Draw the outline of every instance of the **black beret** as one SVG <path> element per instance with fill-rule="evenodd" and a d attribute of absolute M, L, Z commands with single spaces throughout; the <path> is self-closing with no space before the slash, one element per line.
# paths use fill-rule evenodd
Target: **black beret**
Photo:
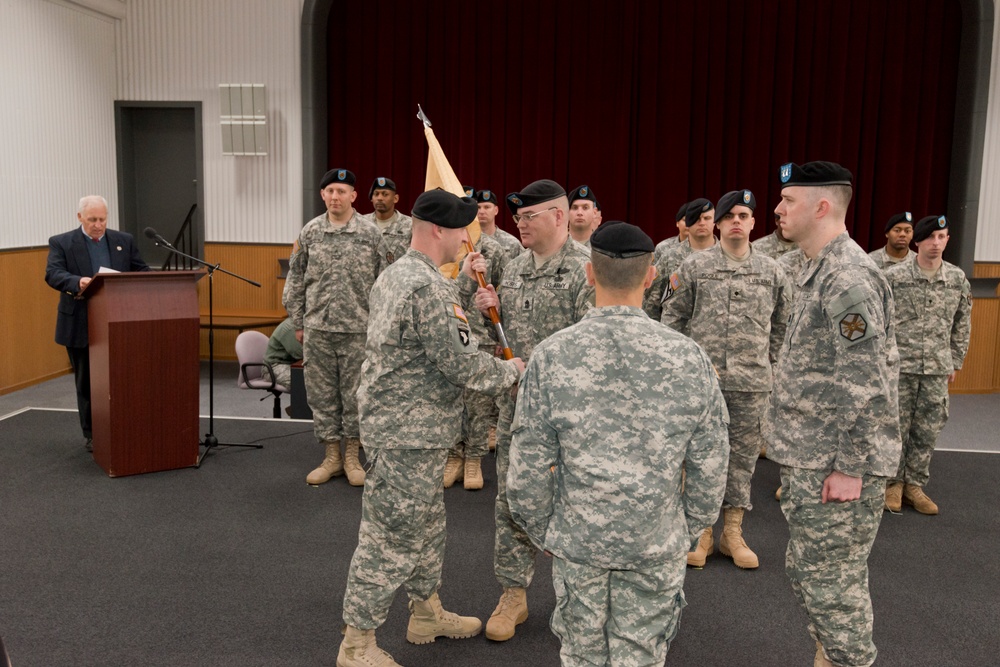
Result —
<path fill-rule="evenodd" d="M 448 228 L 461 228 L 467 226 L 477 218 L 478 206 L 473 198 L 465 197 L 460 198 L 444 190 L 436 189 L 419 194 L 410 213 L 413 218 Z"/>
<path fill-rule="evenodd" d="M 717 223 L 737 205 L 747 206 L 753 211 L 756 207 L 756 201 L 752 191 L 745 189 L 728 192 L 720 198 L 716 207 L 716 211 L 715 222 Z"/>
<path fill-rule="evenodd" d="M 917 222 L 914 228 L 913 242 L 917 243 L 926 239 L 935 231 L 942 229 L 948 229 L 948 222 L 945 216 L 932 215 L 924 218 Z"/>
<path fill-rule="evenodd" d="M 675 222 L 678 222 L 684 220 L 686 215 L 686 211 L 688 204 L 686 201 L 678 210 L 675 217 Z"/>
<path fill-rule="evenodd" d="M 788 163 L 780 167 L 779 175 L 782 187 L 799 186 L 805 186 L 852 185 L 853 176 L 850 171 L 836 163 L 823 161 L 813 161 L 800 166 L 794 163 Z"/>
<path fill-rule="evenodd" d="M 466 197 L 473 197 L 475 193 L 475 187 L 468 185 L 463 185 L 462 187 L 464 191 Z"/>
<path fill-rule="evenodd" d="M 635 257 L 654 252 L 655 246 L 650 237 L 638 227 L 622 221 L 608 221 L 598 227 L 590 238 L 591 250 L 607 256 L 619 259 Z"/>
<path fill-rule="evenodd" d="M 480 190 L 476 192 L 474 197 L 478 203 L 492 203 L 498 206 L 498 200 L 495 192 L 488 190 Z"/>
<path fill-rule="evenodd" d="M 332 169 L 323 176 L 320 182 L 320 189 L 323 189 L 332 183 L 344 183 L 354 188 L 356 180 L 354 173 L 348 169 Z"/>
<path fill-rule="evenodd" d="M 521 207 L 532 206 L 566 196 L 565 190 L 556 182 L 546 179 L 542 179 L 533 182 L 519 192 L 514 192 L 507 195 L 506 200 L 508 208 L 512 214 L 516 214 Z"/>
<path fill-rule="evenodd" d="M 685 213 L 685 224 L 689 227 L 696 223 L 700 217 L 702 213 L 712 210 L 714 208 L 710 200 L 703 198 L 698 198 L 688 203 Z"/>
<path fill-rule="evenodd" d="M 911 212 L 907 211 L 908 212 L 896 214 L 890 217 L 885 227 L 885 231 L 886 235 L 895 225 L 902 223 L 913 225 L 913 221 Z"/>
<path fill-rule="evenodd" d="M 369 199 L 372 197 L 376 189 L 387 189 L 396 192 L 397 190 L 395 183 L 390 179 L 386 177 L 377 177 L 373 182 L 368 195 Z"/>
<path fill-rule="evenodd" d="M 599 202 L 590 187 L 586 185 L 581 185 L 571 191 L 568 197 L 568 200 L 570 204 L 577 200 L 588 200 L 592 202 L 597 210 L 601 209 Z"/>

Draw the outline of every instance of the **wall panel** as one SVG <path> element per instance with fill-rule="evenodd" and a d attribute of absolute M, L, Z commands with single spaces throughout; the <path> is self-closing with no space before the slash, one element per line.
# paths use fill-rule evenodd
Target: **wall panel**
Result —
<path fill-rule="evenodd" d="M 994 2 L 994 22 L 992 55 L 986 125 L 978 224 L 975 251 L 975 261 L 980 262 L 1000 262 L 1000 128 L 1000 7 Z"/>
<path fill-rule="evenodd" d="M 1000 298 L 979 298 L 974 300 L 972 312 L 972 331 L 969 350 L 963 368 L 956 374 L 956 378 L 950 389 L 952 393 L 988 393 L 1000 391 L 1000 352 L 997 345 L 1000 340 Z"/>

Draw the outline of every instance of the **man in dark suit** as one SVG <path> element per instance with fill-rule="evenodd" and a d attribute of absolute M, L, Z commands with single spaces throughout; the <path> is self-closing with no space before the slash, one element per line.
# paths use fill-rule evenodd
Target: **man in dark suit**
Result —
<path fill-rule="evenodd" d="M 90 282 L 93 276 L 103 267 L 119 271 L 149 271 L 148 267 L 141 257 L 133 237 L 126 233 L 107 229 L 107 202 L 103 197 L 93 195 L 83 197 L 79 203 L 77 217 L 81 224 L 78 229 L 51 237 L 45 277 L 47 284 L 60 292 L 55 342 L 66 347 L 74 371 L 80 420 L 88 451 L 92 451 L 90 380 L 88 337 L 87 302 L 78 295 Z"/>

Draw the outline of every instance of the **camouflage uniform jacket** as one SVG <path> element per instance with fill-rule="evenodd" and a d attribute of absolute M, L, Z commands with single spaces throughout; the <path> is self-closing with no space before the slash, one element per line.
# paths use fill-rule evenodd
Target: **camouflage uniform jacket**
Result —
<path fill-rule="evenodd" d="M 869 255 L 875 262 L 878 267 L 883 271 L 885 271 L 898 264 L 909 262 L 913 260 L 915 254 L 911 249 L 907 254 L 903 260 L 897 261 L 891 260 L 884 247 L 883 247 L 869 253 Z"/>
<path fill-rule="evenodd" d="M 587 284 L 584 266 L 589 259 L 589 253 L 568 237 L 563 246 L 539 268 L 535 267 L 533 253 L 525 252 L 509 262 L 504 272 L 498 293 L 501 305 L 500 314 L 506 336 L 515 355 L 527 361 L 536 345 L 551 334 L 580 320 L 593 303 L 594 289 Z"/>
<path fill-rule="evenodd" d="M 389 225 L 381 232 L 385 246 L 383 257 L 383 266 L 387 266 L 403 256 L 409 248 L 412 235 L 412 218 L 394 209 L 394 214 Z M 361 216 L 378 227 L 374 212 Z"/>
<path fill-rule="evenodd" d="M 657 274 L 649 289 L 644 293 L 643 310 L 653 319 L 659 322 L 662 312 L 662 304 L 665 294 L 668 280 L 686 258 L 695 252 L 692 248 L 689 241 L 684 241 L 669 247 L 655 263 Z M 714 244 L 718 244 L 717 238 Z"/>
<path fill-rule="evenodd" d="M 857 477 L 869 474 L 888 477 L 895 474 L 901 454 L 898 411 L 899 356 L 895 340 L 892 292 L 883 274 L 845 231 L 828 243 L 798 276 L 797 290 L 776 371 L 767 422 L 768 457 L 782 465 L 808 469 L 833 470 Z"/>
<path fill-rule="evenodd" d="M 803 267 L 807 261 L 807 258 L 801 249 L 795 248 L 795 249 L 780 256 L 777 261 L 786 276 L 786 288 L 788 292 L 790 301 L 794 300 L 798 277 Z"/>
<path fill-rule="evenodd" d="M 490 237 L 497 241 L 504 249 L 507 255 L 508 259 L 512 259 L 523 253 L 524 249 L 517 237 L 496 226 L 494 235 Z"/>
<path fill-rule="evenodd" d="M 478 282 L 468 277 L 463 272 L 457 277 L 461 304 L 466 311 L 473 334 L 478 340 L 480 345 L 493 345 L 494 329 L 492 322 L 478 311 L 475 305 L 475 294 L 479 287 Z M 495 238 L 482 233 L 475 247 L 476 251 L 481 253 L 489 264 L 484 276 L 488 284 L 492 284 L 495 288 L 499 287 L 501 277 L 506 266 L 509 262 L 509 258 L 505 250 Z"/>
<path fill-rule="evenodd" d="M 667 238 L 655 245 L 654 252 L 654 258 L 653 260 L 654 264 L 662 257 L 663 253 L 679 244 L 679 236 L 673 236 Z"/>
<path fill-rule="evenodd" d="M 953 264 L 943 262 L 934 281 L 927 280 L 916 261 L 907 261 L 887 269 L 886 276 L 892 289 L 896 308 L 896 328 L 900 359 L 900 372 L 927 375 L 947 375 L 961 368 L 968 349 L 971 332 L 971 286 L 963 271 Z"/>
<path fill-rule="evenodd" d="M 638 569 L 681 557 L 718 514 L 724 490 L 729 452 L 726 407 L 709 358 L 693 341 L 649 319 L 640 309 L 626 306 L 592 308 L 581 322 L 551 336 L 536 348 L 518 390 L 506 489 L 513 516 L 537 546 L 570 561 L 611 569 Z M 681 492 L 681 466 L 686 467 L 686 482 Z"/>
<path fill-rule="evenodd" d="M 454 282 L 441 276 L 436 266 L 426 255 L 411 249 L 384 272 L 375 283 L 371 296 L 372 310 L 358 396 L 361 436 L 371 447 L 401 449 L 448 449 L 461 439 L 464 386 L 493 396 L 514 385 L 519 378 L 516 366 L 479 351 L 458 297 Z"/>
<path fill-rule="evenodd" d="M 776 233 L 772 233 L 753 242 L 752 246 L 754 250 L 775 260 L 782 256 L 796 249 L 795 243 L 781 241 L 778 237 Z"/>
<path fill-rule="evenodd" d="M 299 250 L 291 255 L 283 296 L 284 305 L 296 329 L 307 328 L 336 333 L 364 333 L 367 329 L 369 306 L 369 293 L 382 265 L 382 238 L 376 226 L 364 220 L 355 212 L 344 227 L 336 228 L 328 221 L 326 213 L 316 217 L 303 227 L 298 240 Z"/>
<path fill-rule="evenodd" d="M 750 248 L 750 257 L 738 268 L 731 268 L 720 244 L 711 249 L 690 255 L 668 281 L 661 321 L 676 331 L 688 335 L 708 353 L 718 372 L 721 387 L 726 391 L 755 392 L 770 392 L 772 380 L 772 364 L 777 361 L 784 336 L 791 304 L 787 293 L 785 274 L 774 260 Z"/>

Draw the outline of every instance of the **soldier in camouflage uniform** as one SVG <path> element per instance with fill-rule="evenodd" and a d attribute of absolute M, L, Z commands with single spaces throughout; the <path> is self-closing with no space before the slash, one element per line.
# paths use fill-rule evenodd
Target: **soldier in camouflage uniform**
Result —
<path fill-rule="evenodd" d="M 504 272 L 499 290 L 479 289 L 476 295 L 476 305 L 485 316 L 489 306 L 498 307 L 504 330 L 513 353 L 527 360 L 537 344 L 550 335 L 580 320 L 593 303 L 593 290 L 587 283 L 584 266 L 589 258 L 589 252 L 569 237 L 567 228 L 568 200 L 563 188 L 551 180 L 539 180 L 507 196 L 507 205 L 516 220 L 522 241 L 529 250 L 510 261 Z M 533 577 L 536 549 L 529 538 L 511 517 L 506 491 L 511 422 L 514 414 L 515 400 L 509 393 L 500 397 L 496 447 L 498 487 L 496 506 L 495 574 L 503 589 L 503 594 L 486 627 L 486 637 L 495 641 L 505 641 L 514 635 L 515 627 L 527 618 L 526 589 Z"/>
<path fill-rule="evenodd" d="M 654 251 L 654 266 L 665 252 L 687 239 L 688 235 L 685 219 L 686 209 L 689 203 L 683 203 L 677 212 L 675 218 L 675 223 L 678 230 L 678 235 L 669 237 L 663 240 L 656 245 Z"/>
<path fill-rule="evenodd" d="M 478 203 L 478 216 L 481 232 L 497 241 L 504 248 L 509 260 L 523 253 L 524 248 L 516 237 L 496 226 L 496 217 L 499 212 L 498 201 L 496 193 L 490 190 L 480 190 L 475 193 L 475 198 Z"/>
<path fill-rule="evenodd" d="M 896 308 L 896 331 L 900 356 L 899 407 L 903 451 L 898 470 L 886 490 L 886 508 L 898 512 L 904 500 L 919 512 L 930 515 L 938 514 L 938 506 L 922 491 L 929 478 L 929 467 L 938 436 L 948 417 L 948 386 L 962 366 L 969 344 L 971 332 L 971 288 L 963 270 L 941 259 L 949 238 L 948 222 L 945 216 L 928 216 L 916 223 L 913 239 L 917 249 L 915 261 L 896 264 L 885 272 L 893 291 Z"/>
<path fill-rule="evenodd" d="M 399 198 L 394 180 L 381 176 L 374 180 L 369 192 L 369 198 L 373 205 L 374 211 L 361 217 L 376 225 L 382 233 L 385 246 L 383 261 L 386 266 L 402 256 L 409 248 L 412 231 L 412 222 L 410 217 L 403 214 L 396 209 Z"/>
<path fill-rule="evenodd" d="M 659 320 L 662 312 L 662 303 L 666 293 L 667 281 L 685 259 L 693 253 L 713 247 L 716 243 L 714 232 L 714 207 L 708 199 L 699 198 L 689 203 L 685 215 L 685 224 L 688 234 L 687 240 L 665 250 L 655 265 L 657 275 L 651 287 L 647 289 L 644 295 L 643 309 L 653 320 Z"/>
<path fill-rule="evenodd" d="M 495 428 L 498 417 L 496 397 L 466 388 L 463 398 L 465 406 L 462 439 L 449 453 L 444 475 L 444 487 L 449 488 L 457 481 L 462 480 L 464 488 L 471 490 L 482 489 L 484 484 L 480 460 L 490 452 L 488 443 L 491 430 Z M 492 323 L 480 315 L 475 305 L 475 295 L 479 284 L 463 272 L 458 278 L 461 305 L 469 315 L 470 327 L 479 344 L 480 351 L 493 355 L 496 347 L 492 337 Z M 481 233 L 474 250 L 482 256 L 475 264 L 475 269 L 482 272 L 487 282 L 496 288 L 500 283 L 500 277 L 509 260 L 505 251 L 493 237 Z"/>
<path fill-rule="evenodd" d="M 652 281 L 652 240 L 636 227 L 616 221 L 603 224 L 593 236 L 588 280 L 596 285 L 597 305 L 579 323 L 552 335 L 536 347 L 519 388 L 507 484 L 512 514 L 537 547 L 552 554 L 556 604 L 550 626 L 560 640 L 562 667 L 605 665 L 661 667 L 678 627 L 684 600 L 685 553 L 719 511 L 727 459 L 726 409 L 709 357 L 691 340 L 651 321 L 640 308 L 644 288 Z M 681 484 L 681 467 L 686 465 L 686 483 Z"/>
<path fill-rule="evenodd" d="M 785 238 L 782 233 L 780 223 L 780 216 L 775 215 L 775 229 L 773 233 L 755 241 L 752 245 L 755 252 L 758 252 L 771 258 L 776 260 L 795 249 L 795 244 Z"/>
<path fill-rule="evenodd" d="M 304 350 L 304 378 L 316 436 L 325 445 L 326 453 L 323 462 L 306 477 L 307 484 L 321 484 L 345 472 L 351 485 L 364 485 L 364 471 L 359 462 L 360 439 L 357 412 L 356 395 L 364 353 L 369 307 L 368 294 L 381 268 L 385 251 L 378 228 L 361 217 L 352 206 L 356 196 L 354 174 L 347 169 L 332 169 L 321 179 L 320 194 L 328 210 L 303 226 L 290 261 L 282 299 Z M 345 453 L 341 459 L 340 441 L 345 437 Z"/>
<path fill-rule="evenodd" d="M 580 185 L 569 193 L 568 200 L 570 204 L 569 215 L 569 231 L 572 238 L 586 248 L 590 248 L 590 237 L 601 223 L 602 217 L 600 205 L 592 189 L 586 185 Z"/>
<path fill-rule="evenodd" d="M 723 510 L 724 529 L 718 548 L 739 567 L 751 569 L 759 567 L 758 557 L 745 542 L 742 529 L 744 513 L 751 510 L 751 480 L 763 443 L 761 427 L 772 382 L 772 364 L 776 362 L 784 336 L 790 305 L 785 289 L 786 277 L 775 261 L 751 248 L 748 236 L 754 225 L 755 198 L 750 190 L 731 191 L 720 199 L 716 209 L 716 223 L 720 232 L 720 243 L 708 250 L 690 255 L 669 279 L 661 321 L 676 331 L 688 335 L 706 351 L 719 374 L 719 380 L 730 415 L 729 432 L 730 453 Z M 701 567 L 715 550 L 710 524 L 705 530 L 696 549 L 688 556 L 688 565 Z"/>
<path fill-rule="evenodd" d="M 411 601 L 407 640 L 417 644 L 433 642 L 437 637 L 464 638 L 479 634 L 481 621 L 444 611 L 438 596 L 446 540 L 445 511 L 441 481 L 448 449 L 460 439 L 463 386 L 494 395 L 514 386 L 524 365 L 518 360 L 505 362 L 479 350 L 459 301 L 455 284 L 441 276 L 437 268 L 455 258 L 466 235 L 465 227 L 476 217 L 476 203 L 470 198 L 460 199 L 441 189 L 418 196 L 413 209 L 412 248 L 382 274 L 372 289 L 366 358 L 358 396 L 363 437 L 374 452 L 364 492 L 358 544 L 351 562 L 343 606 L 346 631 L 337 660 L 338 667 L 398 664 L 375 644 L 375 629 L 384 622 L 398 587 L 405 587 Z"/>
<path fill-rule="evenodd" d="M 883 271 L 897 264 L 912 259 L 913 254 L 909 249 L 909 245 L 913 236 L 914 231 L 911 212 L 907 212 L 893 215 L 888 221 L 885 227 L 887 242 L 885 246 L 868 254 Z"/>
<path fill-rule="evenodd" d="M 809 260 L 797 279 L 797 290 L 774 380 L 768 425 L 769 457 L 782 466 L 782 507 L 790 532 L 785 568 L 796 594 L 807 613 L 811 636 L 817 641 L 816 665 L 868 667 L 878 655 L 872 639 L 873 614 L 868 584 L 868 558 L 881 520 L 886 478 L 896 473 L 900 452 L 897 400 L 898 358 L 893 327 L 893 297 L 883 273 L 846 232 L 846 213 L 852 194 L 852 173 L 835 163 L 815 162 L 800 166 L 790 163 L 781 167 L 782 198 L 777 208 L 786 238 L 796 243 Z"/>

